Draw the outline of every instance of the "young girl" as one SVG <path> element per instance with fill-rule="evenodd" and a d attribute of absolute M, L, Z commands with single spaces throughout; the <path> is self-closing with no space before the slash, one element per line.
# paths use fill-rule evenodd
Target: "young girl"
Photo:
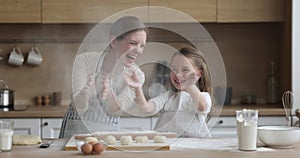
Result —
<path fill-rule="evenodd" d="M 176 132 L 178 137 L 211 137 L 205 121 L 208 113 L 209 113 L 212 105 L 211 96 L 212 91 L 210 75 L 206 63 L 204 59 L 197 50 L 191 47 L 183 47 L 180 51 L 175 53 L 171 59 L 170 68 L 171 68 L 170 75 L 171 82 L 174 90 L 170 90 L 165 93 L 158 96 L 147 101 L 144 96 L 141 84 L 138 84 L 138 79 L 134 73 L 126 78 L 129 85 L 135 89 L 136 96 L 135 100 L 137 105 L 141 111 L 148 115 L 153 115 L 159 112 L 159 116 L 154 129 L 160 132 Z"/>

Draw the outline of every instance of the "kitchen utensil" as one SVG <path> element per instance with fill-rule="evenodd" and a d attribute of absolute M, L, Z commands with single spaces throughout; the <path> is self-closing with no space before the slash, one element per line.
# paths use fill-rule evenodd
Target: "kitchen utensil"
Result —
<path fill-rule="evenodd" d="M 9 89 L 8 87 L 3 80 L 0 80 L 0 83 L 2 83 L 2 89 L 0 89 L 0 108 L 13 108 L 14 104 L 14 91 Z"/>
<path fill-rule="evenodd" d="M 58 92 L 53 92 L 52 95 L 52 99 L 53 105 L 61 105 L 62 96 L 62 92 L 56 91 Z"/>
<path fill-rule="evenodd" d="M 241 103 L 247 105 L 255 105 L 257 103 L 256 100 L 256 96 L 252 95 L 245 95 L 247 96 L 243 96 L 242 99 Z"/>
<path fill-rule="evenodd" d="M 29 53 L 27 58 L 27 62 L 26 63 L 33 66 L 37 66 L 41 64 L 43 60 L 42 56 L 38 48 L 37 47 L 33 47 Z"/>
<path fill-rule="evenodd" d="M 283 126 L 262 126 L 258 127 L 258 137 L 260 141 L 270 147 L 277 148 L 292 148 L 295 143 L 300 142 L 300 129 L 299 127 Z"/>
<path fill-rule="evenodd" d="M 290 91 L 285 91 L 282 96 L 282 102 L 285 112 L 286 116 L 286 120 L 287 124 L 291 123 L 291 112 L 293 105 L 294 100 L 293 93 Z"/>
<path fill-rule="evenodd" d="M 41 143 L 40 148 L 48 148 L 53 142 L 54 141 L 49 141 L 51 142 L 43 143 L 42 144 Z"/>
<path fill-rule="evenodd" d="M 2 49 L 0 49 L 0 63 L 4 60 L 2 54 Z"/>
<path fill-rule="evenodd" d="M 10 65 L 17 66 L 21 66 L 23 64 L 24 58 L 24 57 L 21 51 L 18 47 L 14 47 L 12 50 L 12 51 L 9 56 L 8 62 Z"/>

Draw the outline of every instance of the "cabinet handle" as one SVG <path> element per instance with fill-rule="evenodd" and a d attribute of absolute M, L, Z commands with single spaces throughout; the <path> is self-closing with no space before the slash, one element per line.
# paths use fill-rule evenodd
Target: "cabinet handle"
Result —
<path fill-rule="evenodd" d="M 223 124 L 223 120 L 219 120 L 218 122 L 219 126 L 221 124 Z"/>
<path fill-rule="evenodd" d="M 42 125 L 47 126 L 48 126 L 48 122 L 46 122 Z"/>

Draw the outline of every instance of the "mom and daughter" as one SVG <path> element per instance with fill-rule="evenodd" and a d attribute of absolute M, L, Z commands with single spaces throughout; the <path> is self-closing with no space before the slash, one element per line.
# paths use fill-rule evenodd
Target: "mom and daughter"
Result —
<path fill-rule="evenodd" d="M 210 133 L 206 123 L 207 116 L 211 109 L 212 105 L 212 88 L 210 74 L 206 63 L 200 51 L 190 46 L 183 47 L 173 54 L 170 61 L 170 78 L 172 85 L 171 89 L 147 101 L 142 88 L 145 80 L 145 75 L 137 65 L 135 59 L 142 54 L 145 46 L 148 31 L 144 24 L 136 17 L 128 16 L 119 19 L 112 25 L 110 33 L 110 43 L 108 48 L 100 55 L 102 53 L 84 53 L 77 56 L 75 60 L 76 72 L 72 73 L 80 75 L 80 79 L 73 81 L 73 93 L 72 102 L 68 110 L 65 115 L 60 135 L 61 138 L 71 137 L 74 134 L 82 133 L 87 131 L 82 125 L 79 129 L 77 124 L 70 122 L 82 119 L 96 122 L 100 122 L 114 126 L 119 128 L 119 119 L 123 112 L 131 114 L 136 113 L 140 116 L 150 116 L 158 114 L 158 118 L 154 130 L 161 132 L 176 132 L 178 137 L 210 137 Z M 100 75 L 95 74 L 93 67 L 98 66 L 100 67 L 98 72 Z"/>

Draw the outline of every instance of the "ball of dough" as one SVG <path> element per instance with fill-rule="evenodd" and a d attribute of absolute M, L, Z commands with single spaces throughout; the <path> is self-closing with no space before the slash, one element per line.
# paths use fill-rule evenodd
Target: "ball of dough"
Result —
<path fill-rule="evenodd" d="M 106 137 L 105 136 L 104 140 L 108 145 L 112 145 L 116 143 L 116 138 L 114 136 L 110 135 Z"/>
<path fill-rule="evenodd" d="M 166 136 L 156 136 L 153 138 L 154 142 L 155 143 L 165 143 L 166 141 Z"/>
<path fill-rule="evenodd" d="M 146 136 L 139 136 L 135 137 L 136 144 L 137 143 L 147 143 L 148 141 L 148 137 Z"/>
<path fill-rule="evenodd" d="M 86 137 L 85 140 L 86 143 L 94 142 L 98 142 L 98 139 L 95 137 Z"/>
<path fill-rule="evenodd" d="M 132 144 L 132 137 L 130 136 L 121 136 L 120 141 L 122 145 L 128 145 Z"/>

